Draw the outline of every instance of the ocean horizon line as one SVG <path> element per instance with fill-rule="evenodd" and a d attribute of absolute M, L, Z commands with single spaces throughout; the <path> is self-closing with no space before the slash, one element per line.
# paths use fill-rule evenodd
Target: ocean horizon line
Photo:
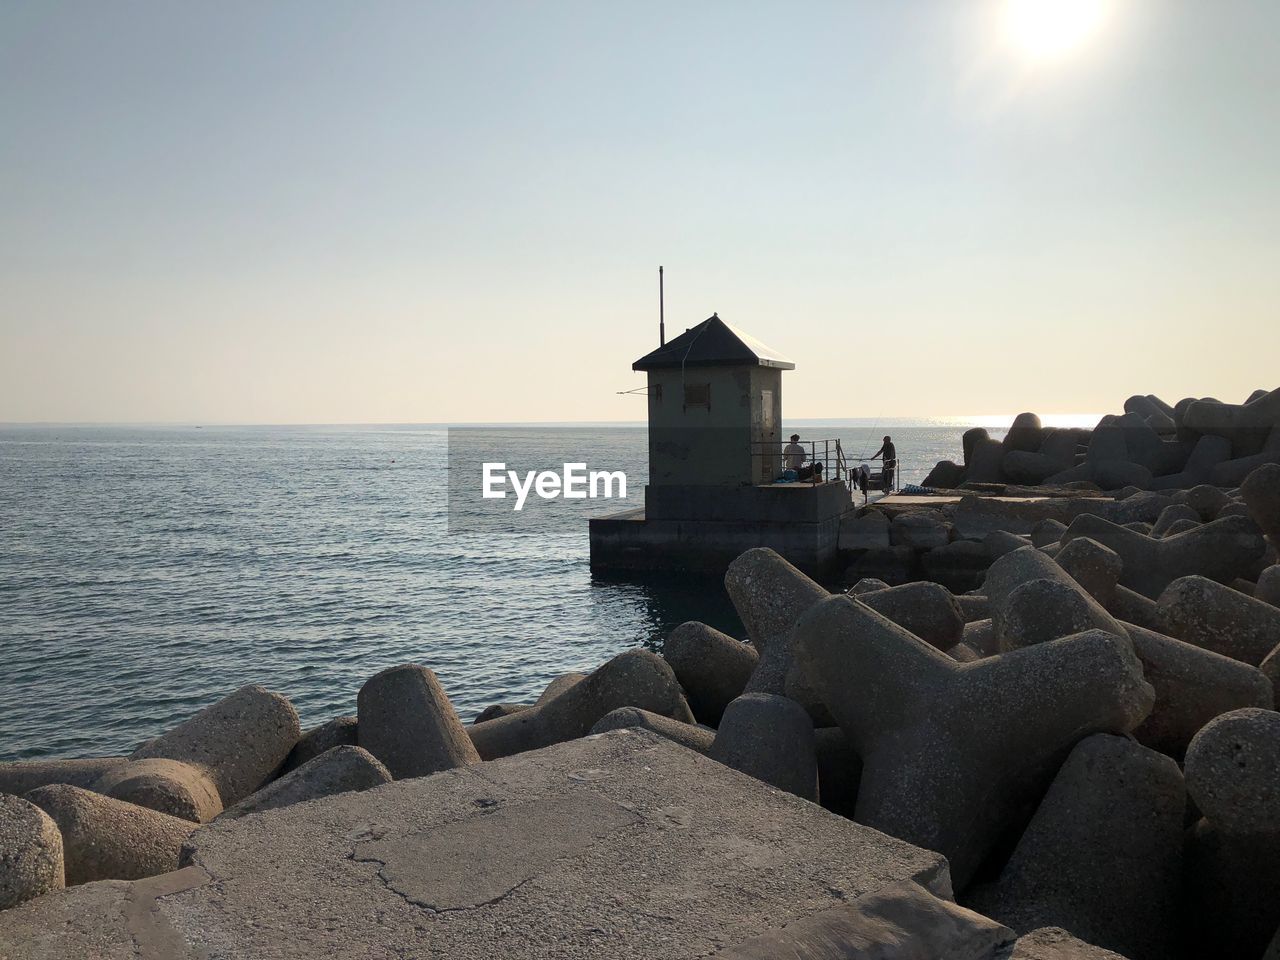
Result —
<path fill-rule="evenodd" d="M 538 427 L 545 428 L 582 428 L 586 427 L 647 428 L 647 420 L 526 420 L 422 421 L 125 421 L 0 421 L 0 429 L 93 428 L 172 429 L 369 428 L 409 428 L 452 429 Z M 855 426 L 897 425 L 902 426 L 925 423 L 947 426 L 969 425 L 1000 428 L 1009 425 L 1017 413 L 902 415 L 874 417 L 784 417 L 783 423 L 801 426 L 809 424 L 835 424 Z M 1040 414 L 1044 426 L 1091 425 L 1106 414 L 1068 412 Z"/>

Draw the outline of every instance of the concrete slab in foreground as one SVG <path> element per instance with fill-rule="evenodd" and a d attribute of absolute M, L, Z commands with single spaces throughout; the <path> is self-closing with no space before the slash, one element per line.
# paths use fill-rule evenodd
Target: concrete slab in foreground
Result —
<path fill-rule="evenodd" d="M 0 955 L 27 958 L 90 956 L 111 960 L 203 958 L 500 958 L 663 958 L 712 956 L 776 928 L 910 879 L 945 897 L 951 890 L 943 858 L 838 817 L 644 731 L 619 731 L 493 762 L 209 825 L 194 833 L 192 867 L 146 881 L 89 883 L 0 914 Z"/>

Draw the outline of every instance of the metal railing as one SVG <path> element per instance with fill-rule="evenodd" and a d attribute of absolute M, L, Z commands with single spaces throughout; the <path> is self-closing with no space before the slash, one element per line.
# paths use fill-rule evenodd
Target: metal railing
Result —
<path fill-rule="evenodd" d="M 788 443 L 780 441 L 751 441 L 752 473 L 759 485 L 786 482 L 815 485 L 820 483 L 837 481 L 846 484 L 851 496 L 861 492 L 861 467 L 867 467 L 867 492 L 880 491 L 886 494 L 899 490 L 902 465 L 900 458 L 895 461 L 886 485 L 883 464 L 880 459 L 846 459 L 839 437 L 797 441 L 804 450 L 806 456 L 798 469 L 787 467 L 788 456 L 782 452 Z"/>
<path fill-rule="evenodd" d="M 758 484 L 769 484 L 779 482 L 792 482 L 813 484 L 836 481 L 846 482 L 849 474 L 847 462 L 838 438 L 799 441 L 798 445 L 804 449 L 804 459 L 798 468 L 788 466 L 788 460 L 799 455 L 786 455 L 783 450 L 790 443 L 779 441 L 751 441 L 752 474 Z"/>

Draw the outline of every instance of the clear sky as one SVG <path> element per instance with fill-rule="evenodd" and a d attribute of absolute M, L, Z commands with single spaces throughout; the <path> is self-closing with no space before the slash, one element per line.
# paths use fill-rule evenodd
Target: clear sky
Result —
<path fill-rule="evenodd" d="M 1055 3 L 1031 15 L 1000 0 L 799 3 L 705 2 L 83 2 L 8 0 L 0 6 L 0 421 L 376 422 L 642 419 L 643 399 L 615 394 L 644 383 L 629 364 L 657 344 L 657 264 L 666 265 L 668 331 L 674 334 L 716 312 L 796 360 L 784 397 L 787 418 L 1114 410 L 1133 392 L 1243 399 L 1253 388 L 1280 386 L 1280 9 L 1273 0 L 1065 0 L 1096 7 L 1093 21 L 1054 23 Z"/>

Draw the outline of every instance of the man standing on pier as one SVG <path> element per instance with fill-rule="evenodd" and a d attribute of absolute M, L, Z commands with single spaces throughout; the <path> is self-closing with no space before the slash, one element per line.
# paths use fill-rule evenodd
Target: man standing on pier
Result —
<path fill-rule="evenodd" d="M 883 439 L 882 447 L 873 455 L 871 459 L 883 458 L 882 475 L 882 490 L 886 493 L 892 492 L 894 475 L 897 464 L 895 447 L 890 436 L 886 435 Z"/>

